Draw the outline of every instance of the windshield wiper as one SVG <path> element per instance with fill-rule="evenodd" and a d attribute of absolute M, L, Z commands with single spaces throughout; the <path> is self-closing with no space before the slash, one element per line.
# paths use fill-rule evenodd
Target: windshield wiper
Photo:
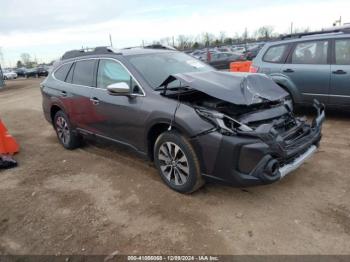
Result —
<path fill-rule="evenodd" d="M 168 90 L 172 91 L 185 90 L 190 90 L 189 86 L 183 86 L 171 87 L 164 86 L 160 87 L 153 89 L 156 91 L 161 91 Z"/>
<path fill-rule="evenodd" d="M 189 91 L 190 90 L 194 90 L 191 88 L 188 87 L 190 86 L 183 86 L 173 87 L 169 87 L 166 85 L 164 86 L 162 86 L 154 89 L 154 90 L 159 91 L 163 91 L 162 94 L 163 95 L 165 96 L 167 91 L 181 91 L 181 90 L 185 92 Z"/>

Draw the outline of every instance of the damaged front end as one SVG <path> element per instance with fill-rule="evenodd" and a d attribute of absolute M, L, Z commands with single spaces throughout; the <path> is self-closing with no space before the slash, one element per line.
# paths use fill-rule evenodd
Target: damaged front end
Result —
<path fill-rule="evenodd" d="M 236 119 L 221 113 L 216 113 L 202 109 L 196 109 L 199 115 L 216 126 L 216 130 L 225 136 L 257 139 L 259 141 L 249 142 L 243 142 L 239 151 L 239 156 L 237 167 L 237 171 L 252 176 L 257 177 L 265 183 L 270 183 L 278 180 L 296 169 L 312 155 L 316 150 L 319 144 L 321 137 L 321 130 L 322 124 L 325 118 L 325 109 L 323 105 L 315 101 L 314 106 L 317 112 L 316 118 L 310 123 L 304 118 L 295 117 L 286 104 L 252 113 L 246 114 Z M 226 142 L 231 140 L 225 138 Z"/>
<path fill-rule="evenodd" d="M 321 130 L 322 124 L 325 118 L 325 107 L 317 101 L 314 101 L 314 107 L 316 108 L 317 114 L 316 118 L 310 123 L 304 118 L 295 117 L 291 112 L 282 116 L 281 118 L 276 119 L 269 123 L 260 123 L 252 132 L 238 131 L 237 134 L 239 135 L 252 137 L 261 139 L 269 148 L 269 153 L 265 155 L 257 165 L 260 170 L 252 170 L 246 169 L 245 171 L 255 172 L 260 174 L 259 177 L 267 182 L 272 182 L 282 178 L 299 167 L 304 162 L 315 153 L 321 138 Z M 251 147 L 247 146 L 243 151 L 248 150 L 242 155 L 241 160 L 244 162 L 244 155 L 250 154 Z M 244 163 L 240 164 L 244 170 Z"/>
<path fill-rule="evenodd" d="M 182 81 L 190 89 L 186 92 L 177 93 L 175 97 L 180 98 L 181 102 L 192 106 L 200 117 L 213 125 L 213 129 L 200 133 L 193 138 L 193 142 L 205 151 L 205 146 L 209 146 L 217 153 L 208 155 L 204 153 L 201 158 L 204 166 L 204 175 L 210 178 L 227 182 L 239 186 L 250 186 L 275 182 L 296 169 L 311 156 L 315 153 L 320 141 L 322 124 L 325 118 L 325 109 L 324 105 L 315 100 L 314 105 L 318 115 L 312 122 L 308 122 L 306 118 L 294 116 L 291 102 L 288 98 L 288 94 L 271 80 L 262 75 L 234 75 L 229 73 L 215 72 L 214 74 L 208 73 L 177 75 L 171 77 Z M 167 84 L 171 82 L 169 77 Z M 166 95 L 172 97 L 171 93 Z"/>

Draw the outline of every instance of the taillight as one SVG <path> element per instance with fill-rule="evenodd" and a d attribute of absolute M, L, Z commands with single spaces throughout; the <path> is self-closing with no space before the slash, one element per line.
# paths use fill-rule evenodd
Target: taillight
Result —
<path fill-rule="evenodd" d="M 259 67 L 252 65 L 251 65 L 249 69 L 249 72 L 252 73 L 257 73 L 259 69 Z"/>

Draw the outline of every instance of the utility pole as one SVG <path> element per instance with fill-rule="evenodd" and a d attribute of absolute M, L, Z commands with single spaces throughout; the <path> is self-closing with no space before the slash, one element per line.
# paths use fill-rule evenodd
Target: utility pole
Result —
<path fill-rule="evenodd" d="M 112 37 L 111 34 L 109 34 L 110 46 L 113 47 Z"/>
<path fill-rule="evenodd" d="M 342 23 L 342 17 L 340 16 L 339 20 L 336 20 L 333 24 L 333 26 L 337 26 L 338 23 L 340 27 L 342 25 L 341 21 Z"/>
<path fill-rule="evenodd" d="M 172 35 L 172 39 L 173 47 L 175 47 L 174 35 L 173 37 Z"/>
<path fill-rule="evenodd" d="M 290 31 L 291 29 L 290 34 L 293 34 L 293 22 L 291 22 L 291 26 Z"/>
<path fill-rule="evenodd" d="M 247 43 L 248 33 L 247 28 L 246 26 L 244 33 L 244 38 L 245 46 L 245 50 L 247 50 Z"/>

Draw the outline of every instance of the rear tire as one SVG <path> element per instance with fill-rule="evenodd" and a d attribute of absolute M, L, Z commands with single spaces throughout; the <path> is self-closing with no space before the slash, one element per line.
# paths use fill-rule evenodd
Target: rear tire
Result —
<path fill-rule="evenodd" d="M 71 150 L 76 148 L 80 146 L 81 142 L 81 137 L 77 134 L 75 132 L 72 128 L 72 126 L 67 115 L 62 111 L 58 111 L 55 115 L 54 120 L 54 128 L 56 132 L 58 139 L 63 146 L 67 149 Z"/>
<path fill-rule="evenodd" d="M 172 189 L 181 193 L 191 193 L 203 186 L 204 180 L 201 174 L 200 164 L 197 156 L 192 146 L 187 139 L 176 131 L 168 131 L 161 134 L 156 140 L 154 148 L 154 156 L 155 164 L 163 181 Z"/>

